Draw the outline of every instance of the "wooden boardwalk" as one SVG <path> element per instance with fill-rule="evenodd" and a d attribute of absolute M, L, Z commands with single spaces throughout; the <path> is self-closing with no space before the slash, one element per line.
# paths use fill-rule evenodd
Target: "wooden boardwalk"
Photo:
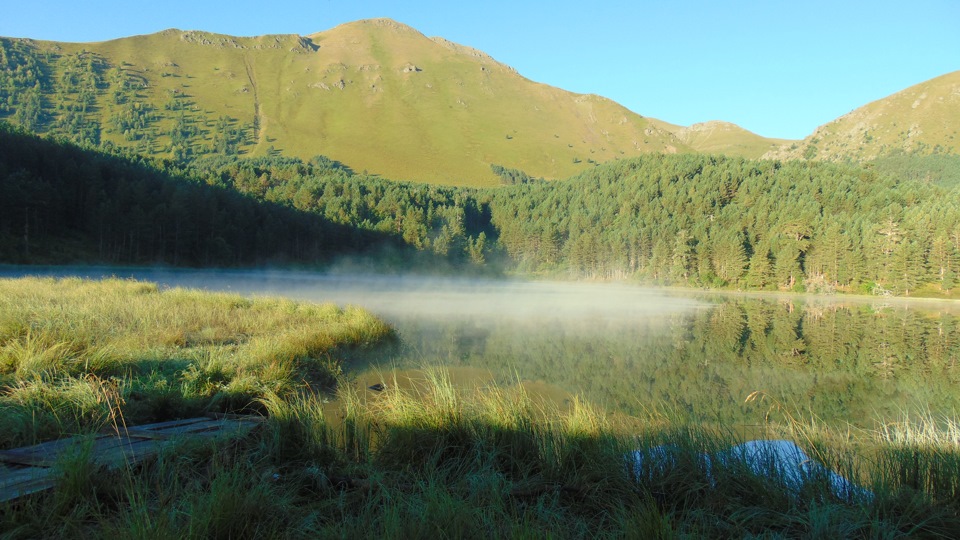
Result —
<path fill-rule="evenodd" d="M 200 439 L 244 436 L 263 423 L 264 418 L 259 416 L 221 415 L 171 421 L 125 428 L 121 426 L 117 432 L 97 435 L 92 439 L 91 458 L 95 464 L 110 469 L 134 465 L 157 455 L 163 446 L 171 440 Z M 75 437 L 52 441 L 28 447 L 0 451 L 0 502 L 10 501 L 19 497 L 53 488 L 58 480 L 58 473 L 54 465 L 69 452 L 75 452 L 82 443 L 91 441 L 90 437 Z"/>

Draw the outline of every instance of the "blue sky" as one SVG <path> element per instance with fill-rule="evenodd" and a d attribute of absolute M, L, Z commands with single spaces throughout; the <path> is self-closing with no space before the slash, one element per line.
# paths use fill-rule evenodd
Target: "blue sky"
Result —
<path fill-rule="evenodd" d="M 683 125 L 714 119 L 730 121 L 768 137 L 803 138 L 818 126 L 867 103 L 939 75 L 960 69 L 960 0 L 782 1 L 637 0 L 630 2 L 519 1 L 431 2 L 372 0 L 202 1 L 167 0 L 162 2 L 7 0 L 0 14 L 0 36 L 81 42 L 98 41 L 174 28 L 202 30 L 245 36 L 272 33 L 311 34 L 360 18 L 389 17 L 412 26 L 430 36 L 439 36 L 485 51 L 531 79 L 576 92 L 603 94 L 640 114 Z"/>

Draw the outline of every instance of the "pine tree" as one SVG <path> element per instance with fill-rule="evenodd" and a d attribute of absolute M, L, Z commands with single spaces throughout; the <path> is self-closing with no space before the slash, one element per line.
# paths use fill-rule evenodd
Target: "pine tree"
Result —
<path fill-rule="evenodd" d="M 749 261 L 749 267 L 747 275 L 747 285 L 752 288 L 763 289 L 767 287 L 772 281 L 773 277 L 773 266 L 769 247 L 765 244 L 760 243 L 755 250 Z"/>

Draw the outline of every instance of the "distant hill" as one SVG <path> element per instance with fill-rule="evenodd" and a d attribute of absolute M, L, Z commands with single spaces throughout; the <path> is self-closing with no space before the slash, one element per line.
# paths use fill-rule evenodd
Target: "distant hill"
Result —
<path fill-rule="evenodd" d="M 885 157 L 906 155 L 919 156 L 960 154 L 960 70 L 921 83 L 874 102 L 870 103 L 818 128 L 800 143 L 769 152 L 763 157 L 781 159 L 804 158 L 831 161 L 850 161 L 863 162 Z"/>
<path fill-rule="evenodd" d="M 697 123 L 687 127 L 673 125 L 654 119 L 650 119 L 652 123 L 673 134 L 683 143 L 699 153 L 718 154 L 755 159 L 759 158 L 766 153 L 777 150 L 782 147 L 797 142 L 791 140 L 766 138 L 749 131 L 735 124 L 722 121 L 712 121 Z"/>
<path fill-rule="evenodd" d="M 520 170 L 534 177 L 558 178 L 577 173 L 597 162 L 649 152 L 685 152 L 693 150 L 666 129 L 606 98 L 572 93 L 528 80 L 482 52 L 438 38 L 429 38 L 407 26 L 386 18 L 351 23 L 308 36 L 278 35 L 243 38 L 202 32 L 174 30 L 98 43 L 76 44 L 0 38 L 0 116 L 38 133 L 60 133 L 83 143 L 124 145 L 144 154 L 182 158 L 206 153 L 277 154 L 307 158 L 321 153 L 355 170 L 392 178 L 455 184 L 498 184 L 491 164 Z"/>

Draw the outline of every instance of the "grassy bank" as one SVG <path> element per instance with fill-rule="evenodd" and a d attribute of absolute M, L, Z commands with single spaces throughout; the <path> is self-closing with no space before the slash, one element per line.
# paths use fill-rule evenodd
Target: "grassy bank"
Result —
<path fill-rule="evenodd" d="M 443 371 L 427 371 L 421 384 L 403 385 L 388 379 L 382 393 L 340 384 L 336 409 L 306 388 L 309 381 L 334 379 L 339 351 L 384 339 L 389 329 L 360 311 L 177 290 L 159 291 L 152 285 L 127 281 L 23 280 L 2 282 L 3 422 L 20 417 L 19 440 L 42 439 L 126 420 L 188 409 L 256 410 L 269 416 L 264 428 L 247 439 L 226 444 L 183 440 L 144 465 L 111 471 L 98 470 L 81 450 L 59 463 L 64 477 L 56 490 L 0 506 L 0 529 L 12 537 L 230 538 L 339 537 L 737 537 L 960 537 L 960 429 L 947 419 L 887 423 L 873 431 L 841 432 L 772 411 L 765 437 L 794 440 L 815 459 L 868 489 L 870 496 L 836 492 L 826 478 L 815 476 L 798 489 L 776 470 L 758 471 L 735 459 L 704 461 L 743 441 L 726 426 L 685 425 L 664 417 L 620 418 L 578 399 L 560 409 L 518 387 L 457 388 Z M 92 395 L 93 414 L 78 406 L 81 394 Z M 639 448 L 645 457 L 639 467 L 631 452 Z M 28 391 L 45 398 L 27 402 Z"/>
<path fill-rule="evenodd" d="M 111 422 L 146 423 L 214 411 L 230 413 L 262 408 L 256 401 L 266 395 L 289 396 L 307 385 L 332 387 L 340 373 L 342 353 L 391 338 L 391 329 L 363 309 L 298 303 L 277 299 L 250 299 L 240 296 L 181 289 L 159 290 L 155 284 L 121 280 L 38 279 L 0 280 L 0 448 L 19 447 L 68 434 L 96 431 Z"/>

